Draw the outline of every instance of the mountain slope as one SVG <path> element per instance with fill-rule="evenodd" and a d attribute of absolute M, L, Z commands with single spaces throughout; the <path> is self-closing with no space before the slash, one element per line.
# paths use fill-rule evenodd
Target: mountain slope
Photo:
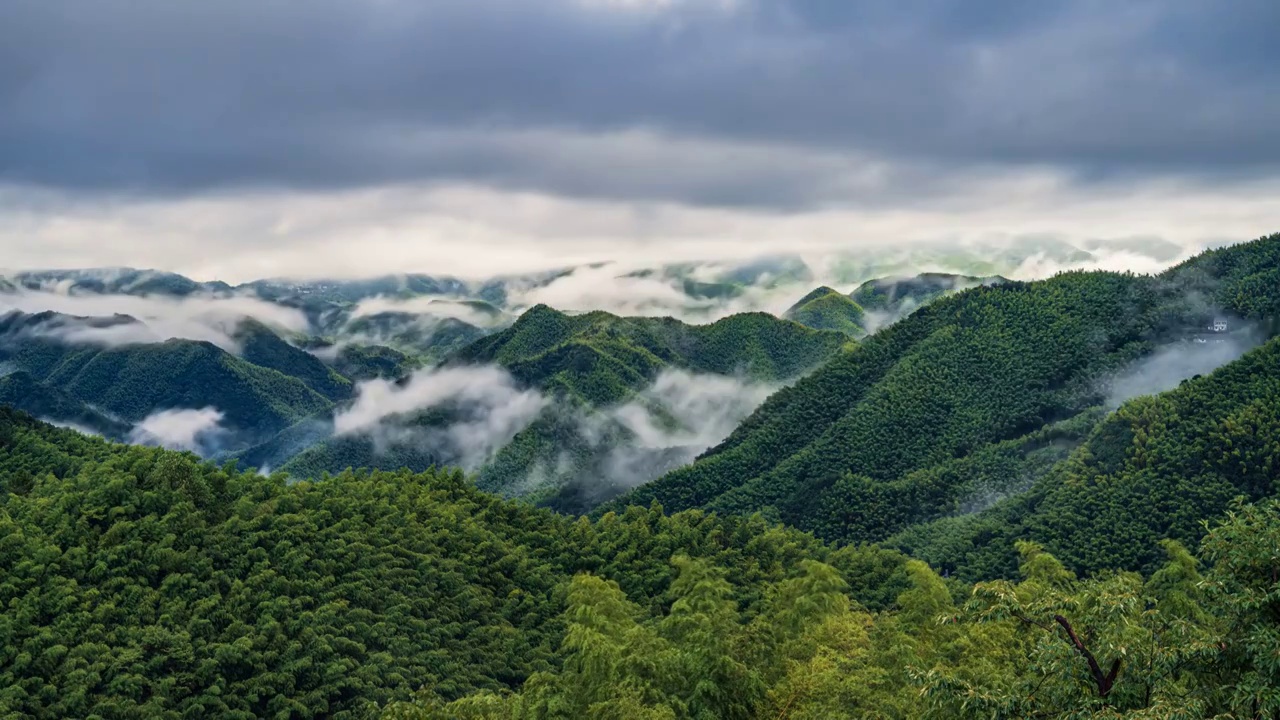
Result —
<path fill-rule="evenodd" d="M 1108 395 L 1104 380 L 1140 357 L 1200 332 L 1217 311 L 1257 319 L 1274 310 L 1280 284 L 1271 284 L 1280 242 L 1280 234 L 1206 255 L 1155 278 L 1104 273 L 1067 273 L 1046 281 L 978 287 L 940 299 L 876 335 L 770 399 L 728 438 L 691 466 L 677 470 L 623 498 L 643 505 L 655 499 L 668 508 L 706 507 L 728 512 L 763 511 L 832 540 L 876 540 L 930 516 L 900 518 L 900 526 L 868 526 L 862 518 L 879 484 L 897 482 L 915 473 L 1032 433 L 1102 403 Z"/>
<path fill-rule="evenodd" d="M 1118 567 L 1151 571 L 1162 559 L 1151 544 L 1170 537 L 1193 547 L 1204 533 L 1203 519 L 1221 516 L 1237 495 L 1256 500 L 1276 493 L 1280 479 L 1280 339 L 1276 339 L 1209 375 L 1185 381 L 1173 391 L 1129 401 L 1097 427 L 1080 449 L 1037 481 L 1025 495 L 1006 500 L 984 512 L 911 528 L 889 542 L 939 567 L 973 578 L 1013 574 L 1008 553 L 1018 539 L 1039 542 L 1071 568 L 1083 573 Z"/>
<path fill-rule="evenodd" d="M 451 357 L 450 363 L 496 363 L 509 368 L 515 376 L 530 384 L 546 386 L 564 372 L 559 384 L 567 391 L 599 404 L 624 398 L 624 387 L 637 389 L 663 365 L 674 364 L 700 373 L 741 374 L 752 379 L 775 380 L 793 377 L 816 365 L 842 346 L 846 339 L 833 332 L 815 330 L 762 313 L 741 313 L 707 325 L 689 325 L 672 318 L 619 317 L 600 311 L 571 316 L 541 304 L 529 310 L 510 328 L 476 342 Z"/>
<path fill-rule="evenodd" d="M 890 551 L 829 549 L 805 535 L 746 519 L 715 519 L 696 513 L 673 517 L 639 509 L 592 524 L 479 493 L 457 472 L 345 474 L 320 483 L 293 483 L 198 462 L 190 454 L 116 445 L 45 425 L 0 407 L 0 557 L 6 571 L 0 589 L 7 620 L 0 624 L 0 713 L 21 717 L 296 717 L 369 718 L 390 700 L 408 700 L 421 690 L 447 700 L 477 690 L 511 690 L 535 673 L 559 667 L 567 583 L 585 571 L 610 581 L 640 601 L 662 598 L 676 583 L 682 557 L 696 560 L 731 578 L 730 596 L 746 610 L 758 611 L 772 592 L 768 585 L 802 575 L 802 562 L 824 560 L 857 600 L 880 610 L 906 587 L 903 556 Z"/>
<path fill-rule="evenodd" d="M 247 442 L 279 431 L 310 414 L 331 407 L 332 403 L 299 379 L 236 357 L 211 343 L 174 339 L 159 343 L 126 344 L 113 347 L 77 342 L 51 331 L 69 324 L 79 327 L 85 323 L 103 326 L 135 321 L 118 318 L 72 318 L 51 313 L 32 315 L 12 312 L 0 319 L 0 360 L 12 368 L 26 372 L 41 385 L 128 422 L 136 424 L 157 411 L 213 407 L 224 413 L 224 425 L 233 432 L 232 442 Z M 281 366 L 293 366 L 296 352 L 308 357 L 296 366 L 304 369 L 317 359 L 289 347 L 290 361 Z M 331 381 L 337 376 L 321 364 L 322 378 Z M 277 347 L 284 341 L 264 342 L 260 335 L 255 344 Z M 342 388 L 343 382 L 333 381 L 329 388 Z M 275 363 L 279 355 L 262 359 Z"/>
<path fill-rule="evenodd" d="M 248 319 L 241 322 L 233 336 L 240 344 L 239 358 L 261 367 L 275 370 L 300 380 L 314 391 L 332 401 L 338 401 L 349 397 L 352 392 L 352 383 L 313 355 L 287 342 L 269 328 L 256 320 Z"/>
<path fill-rule="evenodd" d="M 131 425 L 112 418 L 56 388 L 40 383 L 27 371 L 18 371 L 0 378 L 0 405 L 8 405 L 48 422 L 63 424 L 118 440 L 127 438 Z"/>
<path fill-rule="evenodd" d="M 606 463 L 623 461 L 612 454 L 618 447 L 635 441 L 635 431 L 605 411 L 632 402 L 632 412 L 642 412 L 667 434 L 676 435 L 690 420 L 681 421 L 664 410 L 662 400 L 644 395 L 665 372 L 677 370 L 690 374 L 741 377 L 740 383 L 773 384 L 798 375 L 843 347 L 848 339 L 840 333 L 814 330 L 761 313 L 736 315 L 706 326 L 691 326 L 669 318 L 623 318 L 600 312 L 570 315 L 540 305 L 523 314 L 510 328 L 476 341 L 451 357 L 439 372 L 493 364 L 506 370 L 518 387 L 532 389 L 547 398 L 546 407 L 476 469 L 480 487 L 509 495 L 537 494 L 539 498 L 562 491 L 566 485 L 592 485 L 588 505 L 621 492 L 635 480 L 597 496 L 594 486 L 608 486 Z M 442 432 L 472 416 L 465 403 L 445 404 L 391 418 L 376 430 L 380 437 L 337 437 L 299 451 L 300 440 L 326 431 L 312 422 L 246 455 L 244 461 L 265 463 L 305 478 L 350 467 L 408 467 L 419 471 L 435 464 L 460 462 L 462 454 L 437 447 Z M 638 449 L 625 459 L 628 472 L 648 480 L 702 449 L 683 447 L 678 439 Z M 578 501 L 564 501 L 564 509 L 582 509 Z"/>

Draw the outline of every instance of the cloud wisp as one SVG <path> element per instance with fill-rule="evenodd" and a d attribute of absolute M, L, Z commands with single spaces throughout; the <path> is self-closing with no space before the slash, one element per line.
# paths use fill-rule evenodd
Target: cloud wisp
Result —
<path fill-rule="evenodd" d="M 306 317 L 297 310 L 246 296 L 191 296 L 178 299 L 154 296 L 138 296 L 115 294 L 69 294 L 58 292 L 22 290 L 10 293 L 0 293 L 0 313 L 18 311 L 31 314 L 50 311 L 66 316 L 29 331 L 66 342 L 110 347 L 161 342 L 173 338 L 210 342 L 233 354 L 239 351 L 239 344 L 234 336 L 238 325 L 246 318 L 253 318 L 271 326 L 292 332 L 305 332 L 310 328 Z"/>
<path fill-rule="evenodd" d="M 1206 332 L 1197 338 L 1179 341 L 1164 346 L 1127 368 L 1108 382 L 1106 404 L 1109 409 L 1117 408 L 1126 401 L 1139 396 L 1156 394 L 1175 388 L 1183 381 L 1199 375 L 1205 375 L 1241 357 L 1260 343 L 1260 336 L 1249 328 L 1218 337 Z"/>
<path fill-rule="evenodd" d="M 356 401 L 334 418 L 334 430 L 337 435 L 361 434 L 373 438 L 377 444 L 419 443 L 434 450 L 448 463 L 474 471 L 534 420 L 550 401 L 536 390 L 521 389 L 506 371 L 493 365 L 422 370 L 397 383 L 379 379 L 359 384 Z M 421 413 L 438 408 L 445 413 L 439 420 L 424 424 L 414 422 Z"/>
<path fill-rule="evenodd" d="M 172 409 L 155 412 L 137 424 L 128 437 L 128 442 L 133 444 L 161 446 L 169 449 L 191 451 L 208 457 L 217 452 L 228 435 L 228 430 L 221 425 L 225 414 L 213 406 L 200 409 Z"/>

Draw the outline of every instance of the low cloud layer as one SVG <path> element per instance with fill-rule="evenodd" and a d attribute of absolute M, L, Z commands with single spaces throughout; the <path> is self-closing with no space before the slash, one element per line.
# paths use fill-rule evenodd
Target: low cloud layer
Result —
<path fill-rule="evenodd" d="M 201 409 L 173 409 L 156 412 L 137 424 L 128 437 L 128 443 L 161 446 L 169 449 L 191 451 L 207 456 L 217 453 L 228 432 L 221 424 L 225 414 L 212 406 Z"/>
<path fill-rule="evenodd" d="M 532 492 L 547 486 L 566 485 L 574 499 L 561 507 L 571 511 L 593 506 L 632 488 L 651 481 L 670 470 L 693 461 L 700 453 L 722 441 L 778 387 L 744 381 L 735 377 L 692 373 L 675 368 L 664 370 L 651 385 L 627 403 L 613 407 L 582 410 L 575 414 L 571 424 L 582 443 L 568 442 L 574 450 L 536 464 L 520 486 L 508 491 Z"/>
<path fill-rule="evenodd" d="M 451 464 L 457 464 L 468 470 L 476 469 L 532 422 L 547 405 L 548 399 L 535 390 L 520 389 L 506 371 L 494 366 L 480 366 L 418 371 L 403 382 L 373 380 L 360 384 L 355 404 L 335 417 L 334 428 L 337 434 L 366 434 L 377 442 L 398 443 L 420 443 L 435 450 Z M 449 415 L 443 424 L 414 425 L 413 415 L 437 408 L 445 408 Z"/>
<path fill-rule="evenodd" d="M 1155 394 L 1175 388 L 1183 381 L 1199 375 L 1207 374 L 1239 358 L 1259 344 L 1259 336 L 1237 327 L 1233 333 L 1218 338 L 1207 332 L 1200 343 L 1194 340 L 1180 341 L 1163 347 L 1135 364 L 1111 380 L 1108 386 L 1107 406 L 1114 409 L 1133 397 Z"/>
<path fill-rule="evenodd" d="M 476 278 L 608 261 L 635 268 L 684 261 L 740 262 L 755 257 L 793 252 L 815 259 L 847 252 L 908 254 L 916 248 L 996 248 L 1051 236 L 1079 244 L 1098 242 L 1100 247 L 1123 246 L 1135 238 L 1157 238 L 1184 248 L 1251 239 L 1280 227 L 1276 182 L 1260 180 L 1241 185 L 1169 183 L 1126 190 L 1078 188 L 1054 176 L 1010 178 L 993 184 L 975 180 L 954 195 L 911 206 L 856 209 L 838 206 L 791 212 L 692 207 L 678 204 L 587 200 L 489 189 L 403 186 L 355 191 L 278 191 L 163 200 L 132 198 L 110 203 L 59 192 L 0 188 L 0 248 L 9 267 L 90 267 L 128 262 L 178 271 L 201 280 L 248 281 L 263 277 L 367 277 L 389 272 L 413 271 Z"/>
<path fill-rule="evenodd" d="M 106 347 L 160 342 L 172 338 L 211 342 L 230 352 L 238 352 L 239 345 L 233 336 L 238 325 L 244 318 L 253 318 L 275 327 L 290 331 L 305 332 L 308 328 L 307 320 L 301 312 L 254 298 L 241 296 L 215 297 L 198 296 L 179 299 L 153 296 L 145 297 L 126 295 L 68 294 L 63 291 L 22 291 L 0 294 L 0 314 L 14 310 L 29 313 L 51 311 L 71 316 L 44 328 L 43 333 L 66 342 L 98 345 Z M 109 323 L 77 321 L 76 317 L 104 318 L 115 315 L 126 315 L 137 321 Z"/>

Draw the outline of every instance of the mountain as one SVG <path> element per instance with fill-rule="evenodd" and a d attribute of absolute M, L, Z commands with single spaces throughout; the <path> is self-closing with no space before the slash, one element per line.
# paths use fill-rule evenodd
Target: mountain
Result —
<path fill-rule="evenodd" d="M 153 270 L 128 268 L 96 268 L 79 270 L 55 270 L 24 272 L 15 274 L 11 279 L 16 286 L 29 290 L 44 290 L 55 289 L 63 293 L 119 294 L 145 296 L 152 295 L 175 297 L 185 297 L 199 293 L 212 294 L 230 293 L 232 287 L 222 282 L 201 283 L 178 274 Z"/>
<path fill-rule="evenodd" d="M 27 371 L 18 371 L 0 377 L 0 405 L 7 405 L 28 413 L 47 422 L 63 425 L 116 440 L 126 439 L 132 426 L 128 423 L 110 417 L 58 388 L 40 383 Z"/>
<path fill-rule="evenodd" d="M 234 355 L 209 342 L 172 339 L 162 342 L 126 342 L 146 329 L 129 317 L 79 318 L 52 313 L 28 314 L 12 312 L 0 317 L 0 363 L 27 376 L 16 382 L 39 384 L 38 392 L 63 413 L 80 414 L 67 405 L 68 400 L 113 418 L 107 425 L 97 420 L 90 427 L 111 427 L 120 423 L 139 423 L 159 411 L 212 408 L 222 413 L 222 427 L 232 433 L 228 441 L 233 445 L 273 434 L 317 411 L 333 407 L 331 400 L 310 385 L 340 398 L 350 392 L 350 384 L 307 353 L 290 347 L 262 325 L 250 325 L 245 328 L 246 351 L 265 366 Z M 100 344 L 109 336 L 84 334 L 91 331 L 105 331 L 122 344 L 111 346 Z M 25 398 L 16 404 L 33 409 Z M 271 365 L 302 376 L 287 375 Z"/>
<path fill-rule="evenodd" d="M 388 311 L 358 317 L 345 322 L 337 336 L 344 342 L 357 342 L 363 344 L 384 345 L 426 360 L 439 360 L 492 332 L 491 326 L 481 327 L 457 318 L 430 314 Z M 500 313 L 487 306 L 481 313 L 487 315 L 492 311 L 495 319 Z"/>
<path fill-rule="evenodd" d="M 993 285 L 1009 281 L 1001 276 L 977 277 L 944 273 L 924 273 L 912 276 L 879 278 L 863 283 L 850 294 L 850 299 L 864 310 L 878 313 L 892 321 L 904 317 L 920 307 L 950 293 L 981 285 Z"/>
<path fill-rule="evenodd" d="M 834 333 L 817 331 L 762 313 L 742 313 L 705 325 L 689 325 L 672 318 L 624 318 L 600 311 L 571 316 L 541 304 L 527 311 L 511 328 L 473 343 L 452 357 L 450 363 L 497 363 L 509 368 L 512 374 L 526 383 L 561 389 L 572 395 L 596 404 L 616 402 L 647 383 L 663 365 L 674 364 L 700 373 L 741 374 L 749 378 L 772 381 L 794 377 L 819 363 L 842 346 L 846 339 Z"/>
<path fill-rule="evenodd" d="M 823 286 L 808 293 L 784 313 L 783 317 L 811 328 L 838 331 L 853 337 L 861 337 L 867 333 L 863 325 L 865 312 L 854 300 L 829 287 Z"/>
<path fill-rule="evenodd" d="M 843 334 L 813 330 L 763 313 L 736 315 L 705 326 L 687 325 L 671 318 L 623 318 L 600 312 L 570 315 L 542 305 L 525 312 L 510 328 L 477 340 L 454 354 L 441 367 L 386 388 L 391 393 L 409 392 L 414 383 L 449 377 L 462 395 L 449 395 L 449 388 L 432 391 L 439 399 L 391 416 L 355 435 L 347 433 L 316 443 L 315 438 L 337 431 L 331 418 L 314 418 L 241 456 L 244 462 L 280 468 L 300 477 L 315 477 L 353 467 L 407 467 L 418 470 L 437 465 L 461 463 L 475 469 L 480 487 L 508 495 L 529 495 L 567 510 L 583 509 L 692 458 L 719 437 L 707 433 L 725 432 L 775 385 L 795 378 L 842 348 L 847 340 Z M 488 440 L 493 446 L 479 452 L 456 441 L 456 431 L 483 433 L 505 412 L 502 406 L 517 399 L 529 403 L 528 415 Z M 510 399 L 499 399 L 493 407 L 479 405 L 479 393 L 509 377 Z M 471 380 L 469 368 L 501 368 L 500 375 Z M 688 395 L 702 400 L 685 408 Z M 697 380 L 702 376 L 719 378 L 718 383 Z"/>
<path fill-rule="evenodd" d="M 1044 281 L 981 286 L 939 299 L 867 339 L 851 352 L 836 355 L 817 371 L 772 396 L 727 439 L 696 461 L 628 494 L 619 503 L 659 502 L 669 510 L 699 507 L 733 513 L 759 511 L 834 541 L 880 541 L 917 523 L 938 519 L 975 500 L 962 494 L 985 487 L 977 478 L 936 483 L 947 463 L 995 452 L 1002 443 L 1028 443 L 1067 420 L 1079 419 L 1070 436 L 1080 437 L 1092 409 L 1109 401 L 1108 380 L 1160 353 L 1194 351 L 1194 341 L 1216 315 L 1235 317 L 1237 326 L 1270 334 L 1280 299 L 1280 235 L 1210 252 L 1155 277 L 1099 272 L 1069 272 Z M 1002 492 L 1019 493 L 1037 481 L 1037 472 L 1003 486 Z M 1229 339 L 1242 349 L 1252 342 L 1247 333 Z"/>
<path fill-rule="evenodd" d="M 948 294 L 979 285 L 992 285 L 1009 281 L 1001 276 L 976 277 L 943 273 L 923 273 L 911 276 L 877 278 L 862 283 L 847 296 L 827 286 L 816 288 L 788 309 L 783 317 L 817 329 L 837 330 L 853 337 L 861 337 L 878 328 L 895 322 L 921 307 Z"/>
<path fill-rule="evenodd" d="M 239 358 L 260 367 L 276 370 L 283 374 L 299 379 L 311 389 L 331 401 L 340 401 L 352 395 L 352 381 L 331 368 L 314 355 L 287 342 L 265 325 L 253 319 L 241 321 L 232 337 L 240 346 Z"/>
<path fill-rule="evenodd" d="M 354 382 L 358 382 L 377 378 L 386 379 L 393 379 L 405 376 L 419 367 L 420 363 L 406 354 L 393 348 L 377 345 L 346 344 L 338 346 L 321 342 L 313 342 L 308 345 L 308 350 L 314 352 L 340 375 Z"/>

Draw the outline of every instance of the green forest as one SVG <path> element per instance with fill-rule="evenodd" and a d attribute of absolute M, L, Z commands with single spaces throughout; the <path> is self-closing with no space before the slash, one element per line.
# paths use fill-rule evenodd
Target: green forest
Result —
<path fill-rule="evenodd" d="M 1212 523 L 1195 553 L 1172 539 L 1155 544 L 1152 572 L 1107 571 L 1079 577 L 1040 544 L 1019 540 L 1012 552 L 1016 576 L 968 584 L 894 550 L 872 545 L 833 546 L 762 518 L 633 507 L 592 520 L 569 517 L 479 492 L 459 472 L 349 472 L 318 482 L 293 482 L 202 462 L 187 453 L 110 444 L 0 410 L 0 602 L 0 712 L 6 717 L 770 718 L 1273 717 L 1280 709 L 1280 582 L 1276 581 L 1280 505 L 1235 505 Z"/>
<path fill-rule="evenodd" d="M 529 478 L 540 467 L 561 468 L 533 487 L 539 499 L 564 507 L 581 507 L 579 484 L 601 485 L 596 470 L 601 454 L 626 440 L 624 428 L 605 443 L 587 443 L 578 427 L 583 414 L 632 401 L 665 370 L 676 368 L 691 372 L 740 377 L 747 381 L 778 383 L 791 380 L 852 345 L 843 333 L 814 329 L 763 313 L 741 313 L 704 325 L 690 325 L 672 318 L 621 317 L 600 311 L 571 315 L 541 304 L 525 312 L 511 327 L 474 341 L 449 356 L 440 368 L 494 365 L 505 369 L 521 387 L 533 388 L 554 399 L 552 405 L 479 470 L 477 480 L 482 488 L 508 495 L 531 494 Z M 240 455 L 245 464 L 279 467 L 298 477 L 315 478 L 361 467 L 426 469 L 443 461 L 437 449 L 419 444 L 380 444 L 368 436 L 350 435 L 328 438 L 316 428 L 326 426 L 328 411 L 306 419 Z M 401 426 L 417 430 L 445 427 L 466 409 L 439 406 L 396 420 Z M 626 489 L 608 491 L 609 498 Z"/>
<path fill-rule="evenodd" d="M 533 307 L 513 324 L 451 353 L 443 367 L 501 366 L 520 384 L 591 408 L 633 399 L 665 368 L 778 383 L 796 377 L 699 459 L 594 508 L 555 493 L 511 499 L 501 492 L 531 459 L 575 442 L 555 416 L 531 425 L 475 476 L 436 465 L 433 455 L 382 457 L 382 469 L 348 469 L 375 452 L 327 437 L 323 421 L 351 401 L 358 379 L 399 377 L 415 363 L 398 350 L 362 348 L 321 361 L 263 326 L 241 325 L 238 353 L 187 340 L 90 351 L 43 339 L 6 346 L 0 421 L 0 717 L 653 719 L 1004 718 L 1280 718 L 1280 322 L 1280 234 L 1204 253 L 1158 275 L 1070 271 L 1036 283 L 943 276 L 867 285 L 852 298 L 821 287 L 792 310 L 825 330 L 753 312 L 705 325 Z M 334 453 L 311 472 L 259 471 L 251 451 L 231 460 L 113 442 L 35 420 L 38 414 L 117 438 L 175 388 L 269 434 L 279 453 Z M 867 336 L 847 323 L 913 304 L 923 306 Z M 0 329 L 13 338 L 51 317 L 11 314 Z"/>

